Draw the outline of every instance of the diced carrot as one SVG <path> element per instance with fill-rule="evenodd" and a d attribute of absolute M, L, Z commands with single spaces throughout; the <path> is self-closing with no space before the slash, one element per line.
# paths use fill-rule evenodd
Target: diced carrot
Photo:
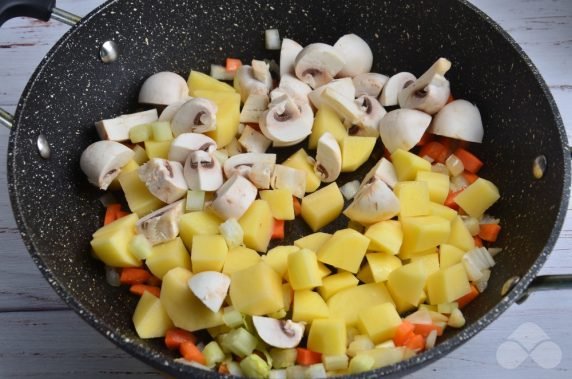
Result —
<path fill-rule="evenodd" d="M 481 239 L 490 242 L 494 242 L 497 240 L 499 232 L 501 231 L 501 226 L 497 224 L 481 224 L 480 227 L 478 235 Z"/>
<path fill-rule="evenodd" d="M 223 362 L 219 365 L 218 369 L 218 373 L 220 374 L 224 374 L 225 375 L 230 374 L 230 372 L 226 363 L 224 362 Z"/>
<path fill-rule="evenodd" d="M 121 210 L 121 204 L 109 204 L 106 208 L 106 210 L 104 220 L 104 225 L 107 225 L 114 221 L 118 218 L 117 215 Z"/>
<path fill-rule="evenodd" d="M 150 279 L 151 275 L 148 271 L 142 268 L 125 267 L 121 270 L 120 279 L 120 283 L 129 285 L 146 283 L 145 282 Z"/>
<path fill-rule="evenodd" d="M 240 59 L 232 58 L 227 58 L 226 61 L 226 67 L 225 65 L 226 71 L 232 72 L 235 72 L 242 64 L 242 63 Z"/>
<path fill-rule="evenodd" d="M 274 219 L 272 238 L 273 239 L 284 239 L 285 220 L 280 220 Z"/>
<path fill-rule="evenodd" d="M 479 294 L 479 292 L 475 285 L 471 285 L 471 291 L 465 295 L 458 299 L 456 301 L 461 309 L 464 307 L 476 298 Z"/>
<path fill-rule="evenodd" d="M 415 326 L 411 323 L 408 321 L 404 320 L 398 327 L 395 334 L 393 338 L 393 340 L 396 346 L 404 346 L 407 341 L 410 337 L 413 332 L 414 332 Z"/>
<path fill-rule="evenodd" d="M 435 161 L 440 163 L 444 163 L 449 155 L 449 151 L 444 145 L 436 141 L 432 141 L 425 144 L 420 150 L 418 154 L 421 157 L 428 156 Z"/>
<path fill-rule="evenodd" d="M 117 214 L 116 219 L 119 219 L 126 216 L 130 214 L 129 212 L 122 211 L 118 211 Z"/>
<path fill-rule="evenodd" d="M 453 96 L 451 95 L 453 94 L 450 94 L 446 104 L 448 104 L 454 101 L 455 100 Z"/>
<path fill-rule="evenodd" d="M 420 351 L 424 349 L 425 345 L 425 339 L 422 335 L 416 334 L 414 334 L 412 338 L 411 338 L 406 342 L 405 346 L 411 350 L 418 351 Z"/>
<path fill-rule="evenodd" d="M 450 191 L 444 203 L 444 205 L 451 208 L 455 210 L 459 210 L 459 206 L 458 205 L 455 201 L 456 196 L 464 190 L 460 190 L 458 191 Z"/>
<path fill-rule="evenodd" d="M 295 216 L 299 216 L 301 213 L 301 204 L 298 198 L 297 198 L 293 196 L 293 203 Z"/>
<path fill-rule="evenodd" d="M 483 165 L 483 162 L 470 152 L 463 148 L 457 148 L 454 153 L 462 162 L 466 171 L 475 174 L 480 170 Z"/>
<path fill-rule="evenodd" d="M 420 140 L 417 144 L 417 146 L 423 146 L 430 142 L 432 140 L 433 136 L 431 133 L 425 132 Z"/>
<path fill-rule="evenodd" d="M 447 150 L 447 157 L 453 153 L 453 152 L 457 147 L 459 143 L 459 140 L 453 138 L 445 137 L 440 137 L 439 141 Z"/>
<path fill-rule="evenodd" d="M 158 287 L 148 285 L 140 284 L 135 284 L 130 287 L 130 292 L 135 295 L 142 296 L 145 291 L 149 292 L 157 297 L 160 297 L 160 288 Z"/>
<path fill-rule="evenodd" d="M 186 341 L 181 343 L 179 350 L 184 359 L 206 365 L 206 359 L 204 355 L 194 343 L 190 341 Z"/>
<path fill-rule="evenodd" d="M 172 350 L 179 349 L 181 344 L 184 342 L 189 342 L 196 343 L 196 338 L 191 332 L 178 328 L 172 328 L 167 331 L 165 337 L 165 344 L 167 348 Z"/>
<path fill-rule="evenodd" d="M 415 329 L 414 330 L 415 333 L 420 335 L 426 338 L 429 334 L 430 332 L 434 330 L 436 331 L 438 336 L 441 336 L 443 333 L 443 328 L 437 325 L 433 324 L 414 324 Z"/>
<path fill-rule="evenodd" d="M 160 279 L 153 275 L 152 275 L 146 280 L 145 284 L 151 285 L 154 286 L 160 287 L 162 282 L 161 279 Z"/>
<path fill-rule="evenodd" d="M 322 361 L 322 354 L 317 352 L 314 352 L 310 350 L 303 348 L 297 348 L 297 355 L 296 362 L 297 364 L 306 366 L 314 364 L 321 363 Z"/>
<path fill-rule="evenodd" d="M 473 237 L 474 241 L 476 247 L 483 247 L 483 242 L 481 238 L 477 235 Z"/>
<path fill-rule="evenodd" d="M 467 171 L 463 171 L 462 175 L 469 184 L 471 184 L 476 181 L 479 177 L 477 175 Z"/>

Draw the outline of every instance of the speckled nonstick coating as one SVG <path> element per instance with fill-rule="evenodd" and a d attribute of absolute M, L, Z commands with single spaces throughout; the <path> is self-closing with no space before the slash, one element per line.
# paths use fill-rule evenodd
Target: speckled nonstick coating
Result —
<path fill-rule="evenodd" d="M 191 68 L 208 72 L 210 63 L 221 63 L 228 56 L 244 59 L 277 57 L 276 53 L 264 51 L 263 30 L 277 27 L 281 33 L 303 44 L 319 41 L 333 44 L 342 34 L 354 32 L 363 37 L 375 51 L 374 71 L 390 74 L 405 70 L 420 74 L 440 56 L 448 57 L 454 65 L 448 75 L 454 96 L 472 101 L 480 108 L 486 129 L 484 144 L 474 149 L 487 162 L 481 174 L 498 185 L 503 198 L 490 212 L 502 219 L 503 233 L 497 244 L 505 249 L 498 257 L 488 289 L 465 309 L 467 326 L 460 330 L 451 329 L 441 338 L 437 347 L 409 360 L 354 377 L 374 377 L 414 370 L 452 350 L 486 326 L 511 305 L 535 276 L 554 245 L 562 225 L 569 197 L 570 167 L 567 140 L 560 116 L 548 89 L 533 65 L 511 38 L 485 15 L 464 1 L 445 0 L 437 1 L 275 1 L 127 1 L 117 0 L 99 7 L 63 37 L 42 62 L 28 84 L 19 103 L 10 139 L 8 164 L 9 188 L 14 212 L 24 241 L 38 267 L 58 294 L 92 326 L 128 352 L 168 374 L 200 378 L 217 377 L 216 373 L 201 371 L 173 362 L 174 355 L 166 350 L 160 340 L 142 341 L 136 336 L 130 319 L 137 299 L 124 288 L 113 288 L 105 283 L 103 265 L 89 256 L 89 236 L 102 223 L 103 209 L 98 200 L 101 193 L 88 184 L 78 165 L 80 152 L 97 138 L 92 122 L 137 110 L 137 91 L 145 78 L 158 71 L 171 70 L 186 76 Z M 121 49 L 120 60 L 108 66 L 98 60 L 99 45 L 111 38 Z M 542 181 L 533 179 L 531 172 L 532 160 L 539 154 L 547 156 L 548 168 Z M 52 159 L 43 161 L 36 151 L 35 141 L 39 133 L 45 134 L 52 147 Z M 499 294 L 503 282 L 515 274 L 523 278 L 505 298 Z M 287 242 L 309 231 L 301 222 L 289 228 Z M 345 220 L 326 228 L 333 229 L 345 226 Z"/>

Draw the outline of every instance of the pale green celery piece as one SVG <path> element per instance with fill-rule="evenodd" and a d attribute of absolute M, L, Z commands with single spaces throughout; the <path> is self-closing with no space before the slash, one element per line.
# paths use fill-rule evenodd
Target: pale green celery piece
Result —
<path fill-rule="evenodd" d="M 349 345 L 347 350 L 347 354 L 352 357 L 356 355 L 361 351 L 365 351 L 370 350 L 374 348 L 374 344 L 368 336 L 364 335 L 357 335 L 354 339 Z"/>
<path fill-rule="evenodd" d="M 204 207 L 205 195 L 205 191 L 195 190 L 190 190 L 187 192 L 186 205 L 186 211 L 189 212 L 198 211 L 202 211 Z"/>
<path fill-rule="evenodd" d="M 137 234 L 130 241 L 128 246 L 129 252 L 138 258 L 144 260 L 148 258 L 152 253 L 152 246 L 145 236 L 141 234 Z"/>
<path fill-rule="evenodd" d="M 268 314 L 268 318 L 269 317 L 277 319 L 282 319 L 286 317 L 287 313 L 285 309 L 281 309 L 277 311 L 272 313 Z"/>
<path fill-rule="evenodd" d="M 228 333 L 231 329 L 227 326 L 223 324 L 215 327 L 207 328 L 207 332 L 211 335 L 212 338 L 215 338 L 220 335 L 224 333 Z"/>
<path fill-rule="evenodd" d="M 203 352 L 207 365 L 207 366 L 211 367 L 223 361 L 226 357 L 224 353 L 219 345 L 216 341 L 211 341 L 204 347 Z"/>
<path fill-rule="evenodd" d="M 250 354 L 245 358 L 240 361 L 240 366 L 245 376 L 249 378 L 260 379 L 268 379 L 270 374 L 270 368 L 268 364 L 261 358 L 255 354 Z"/>
<path fill-rule="evenodd" d="M 133 150 L 134 154 L 133 159 L 138 165 L 142 165 L 149 160 L 146 151 L 143 147 L 139 145 L 135 145 L 132 150 Z"/>
<path fill-rule="evenodd" d="M 223 308 L 223 321 L 228 327 L 232 328 L 236 328 L 242 325 L 244 321 L 244 316 L 237 310 L 232 306 L 228 306 L 228 307 Z"/>
<path fill-rule="evenodd" d="M 223 343 L 227 345 L 228 349 L 234 354 L 242 358 L 252 353 L 256 347 L 258 343 L 258 339 L 244 328 L 232 329 L 223 340 Z"/>
<path fill-rule="evenodd" d="M 151 126 L 148 124 L 141 124 L 143 125 L 139 125 L 132 127 L 129 131 L 129 136 L 132 143 L 138 143 L 146 141 L 150 139 L 151 135 Z"/>
<path fill-rule="evenodd" d="M 304 378 L 305 374 L 307 368 L 305 366 L 295 365 L 296 366 L 291 366 L 286 369 L 287 373 L 287 379 L 297 379 Z"/>
<path fill-rule="evenodd" d="M 350 360 L 349 366 L 349 370 L 350 374 L 354 374 L 363 372 L 371 370 L 374 366 L 375 362 L 374 358 L 368 355 L 358 355 Z"/>
<path fill-rule="evenodd" d="M 272 348 L 269 352 L 272 359 L 272 366 L 277 369 L 286 368 L 293 366 L 295 364 L 297 356 L 297 352 L 295 348 L 286 349 L 276 348 Z"/>
<path fill-rule="evenodd" d="M 438 304 L 437 307 L 437 312 L 444 314 L 450 314 L 452 313 L 454 309 L 458 309 L 458 303 L 456 302 L 453 302 L 451 303 Z"/>
<path fill-rule="evenodd" d="M 228 355 L 232 353 L 231 352 L 229 345 L 228 333 L 223 333 L 215 337 L 217 342 L 218 342 L 219 346 L 223 351 L 223 352 Z"/>
<path fill-rule="evenodd" d="M 269 379 L 287 379 L 287 370 L 285 369 L 272 369 L 271 371 L 270 369 Z"/>
<path fill-rule="evenodd" d="M 334 371 L 346 369 L 348 368 L 349 360 L 347 355 L 344 354 L 340 355 L 322 355 L 322 361 L 325 367 L 329 371 Z"/>
<path fill-rule="evenodd" d="M 158 121 L 151 124 L 152 138 L 155 141 L 159 142 L 173 140 L 172 130 L 171 132 L 170 122 L 166 121 Z"/>
<path fill-rule="evenodd" d="M 325 366 L 321 363 L 317 363 L 319 364 L 314 364 L 309 366 L 306 370 L 304 378 L 307 379 L 315 379 L 326 378 L 327 376 Z"/>

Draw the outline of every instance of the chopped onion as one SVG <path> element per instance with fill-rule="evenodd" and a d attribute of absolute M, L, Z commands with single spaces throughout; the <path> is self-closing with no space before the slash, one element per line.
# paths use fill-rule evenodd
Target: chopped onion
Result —
<path fill-rule="evenodd" d="M 356 356 L 359 352 L 373 349 L 375 346 L 371 339 L 367 336 L 363 335 L 357 335 L 354 339 L 348 346 L 347 352 L 348 356 L 352 357 Z"/>
<path fill-rule="evenodd" d="M 211 64 L 210 75 L 212 77 L 218 80 L 228 81 L 232 81 L 234 79 L 235 73 L 237 71 L 227 71 L 225 67 L 221 65 Z"/>
<path fill-rule="evenodd" d="M 280 50 L 281 48 L 281 42 L 279 33 L 278 29 L 267 29 L 265 32 L 265 48 L 268 50 Z"/>
<path fill-rule="evenodd" d="M 225 240 L 230 250 L 243 244 L 244 232 L 241 226 L 236 219 L 231 218 L 219 225 L 219 230 L 221 234 Z"/>
<path fill-rule="evenodd" d="M 463 221 L 467 229 L 468 229 L 472 236 L 477 236 L 480 230 L 479 225 L 479 220 L 473 217 L 467 216 L 460 216 Z"/>
<path fill-rule="evenodd" d="M 176 361 L 174 362 L 180 363 L 197 368 L 208 371 L 212 371 L 212 369 L 199 363 L 185 359 L 186 358 L 177 358 L 173 360 Z"/>
<path fill-rule="evenodd" d="M 497 218 L 495 218 L 487 214 L 484 214 L 481 218 L 479 222 L 481 223 L 479 224 L 499 224 L 500 222 L 501 221 Z"/>
<path fill-rule="evenodd" d="M 462 261 L 463 264 L 468 277 L 470 281 L 475 281 L 481 278 L 483 274 L 482 273 L 480 268 L 476 265 L 475 266 L 474 260 L 469 257 L 468 253 L 463 256 Z"/>
<path fill-rule="evenodd" d="M 474 283 L 480 293 L 482 293 L 487 288 L 489 277 L 490 279 L 491 274 L 491 270 L 487 269 L 486 269 L 482 271 L 482 277 L 478 280 L 474 281 Z"/>
<path fill-rule="evenodd" d="M 106 281 L 110 286 L 115 287 L 119 287 L 120 285 L 120 274 L 118 269 L 113 267 L 107 266 L 105 266 Z"/>
<path fill-rule="evenodd" d="M 313 379 L 326 378 L 327 376 L 325 367 L 323 363 L 317 363 L 319 364 L 314 364 L 309 366 L 306 370 L 304 377 L 305 378 L 309 379 Z"/>
<path fill-rule="evenodd" d="M 354 180 L 354 181 L 349 182 L 340 187 L 340 190 L 342 194 L 346 200 L 352 200 L 355 195 L 358 191 L 360 186 L 360 182 L 358 180 Z"/>
<path fill-rule="evenodd" d="M 431 166 L 431 171 L 433 172 L 440 173 L 444 174 L 448 176 L 450 175 L 449 171 L 446 165 L 442 163 L 436 163 Z"/>
<path fill-rule="evenodd" d="M 468 182 L 462 175 L 458 175 L 451 178 L 450 187 L 451 191 L 455 191 L 453 192 L 459 191 L 467 187 L 468 187 L 469 183 Z"/>
<path fill-rule="evenodd" d="M 437 334 L 436 330 L 432 330 L 428 335 L 425 342 L 425 349 L 430 349 L 434 347 L 436 342 Z"/>
<path fill-rule="evenodd" d="M 446 322 L 448 319 L 448 317 L 438 312 L 430 311 L 428 311 L 430 315 L 431 319 L 433 323 L 438 322 Z"/>
<path fill-rule="evenodd" d="M 428 310 L 422 309 L 421 309 L 406 317 L 405 320 L 406 320 L 413 324 L 419 324 L 426 325 L 433 324 L 433 318 L 432 320 L 431 315 Z"/>
<path fill-rule="evenodd" d="M 464 326 L 465 324 L 465 319 L 460 309 L 454 309 L 452 313 L 447 324 L 448 325 L 456 328 L 460 328 Z"/>
<path fill-rule="evenodd" d="M 269 379 L 287 379 L 287 370 L 285 369 L 271 369 L 269 375 Z"/>
<path fill-rule="evenodd" d="M 493 258 L 504 249 L 501 248 L 493 247 L 489 247 L 491 248 L 488 248 L 488 251 L 492 258 L 493 256 Z"/>
<path fill-rule="evenodd" d="M 460 175 L 464 170 L 464 166 L 462 162 L 455 154 L 451 154 L 446 160 L 445 163 L 448 169 L 453 177 Z"/>
<path fill-rule="evenodd" d="M 195 211 L 201 211 L 204 209 L 205 195 L 205 191 L 195 190 L 190 190 L 187 192 L 186 205 L 186 211 L 190 212 Z"/>

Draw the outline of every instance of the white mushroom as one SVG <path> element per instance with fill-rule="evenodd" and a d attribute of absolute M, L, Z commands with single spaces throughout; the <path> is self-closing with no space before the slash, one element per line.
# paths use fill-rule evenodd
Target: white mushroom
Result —
<path fill-rule="evenodd" d="M 465 100 L 455 100 L 444 107 L 436 114 L 433 120 L 432 125 L 429 131 L 435 134 L 467 141 L 481 143 L 483 138 L 484 132 L 483 125 L 480 113 L 477 107 L 471 103 Z"/>
<path fill-rule="evenodd" d="M 152 123 L 158 120 L 158 116 L 156 108 L 150 110 L 124 115 L 111 119 L 102 120 L 95 123 L 95 126 L 100 138 L 103 140 L 118 141 L 126 141 L 130 139 L 129 134 L 129 130 L 133 127 L 139 125 Z"/>
<path fill-rule="evenodd" d="M 334 90 L 345 97 L 353 101 L 356 96 L 356 90 L 353 82 L 351 78 L 343 78 L 339 79 L 336 79 L 314 90 L 308 94 L 308 98 L 314 106 L 315 108 L 319 109 L 322 105 L 323 102 L 322 97 L 325 90 L 329 88 Z"/>
<path fill-rule="evenodd" d="M 218 189 L 223 183 L 222 169 L 220 163 L 212 155 L 205 151 L 201 150 L 196 150 L 189 154 L 184 166 L 184 178 L 190 190 L 213 191 Z"/>
<path fill-rule="evenodd" d="M 322 94 L 322 103 L 328 106 L 337 113 L 346 125 L 350 125 L 361 124 L 362 120 L 365 115 L 365 111 L 357 104 L 354 99 L 350 99 L 343 94 L 331 88 L 326 88 Z"/>
<path fill-rule="evenodd" d="M 272 87 L 272 81 L 268 82 L 263 82 L 257 79 L 254 75 L 254 71 L 251 65 L 243 65 L 238 68 L 236 73 L 235 80 L 240 93 L 243 104 L 251 94 L 260 95 L 267 95 Z"/>
<path fill-rule="evenodd" d="M 93 143 L 86 148 L 83 152 L 80 159 L 80 167 L 87 177 L 89 182 L 102 190 L 106 190 L 111 183 L 121 172 L 121 168 L 127 164 L 134 156 L 133 150 L 118 142 L 104 140 Z"/>
<path fill-rule="evenodd" d="M 400 207 L 399 200 L 386 183 L 379 179 L 374 179 L 363 186 L 354 198 L 353 202 L 342 213 L 352 220 L 366 225 L 393 218 L 399 213 Z"/>
<path fill-rule="evenodd" d="M 254 94 L 249 95 L 244 104 L 241 111 L 239 121 L 242 123 L 257 123 L 261 115 L 267 110 L 269 102 L 269 97 L 265 94 L 258 95 Z"/>
<path fill-rule="evenodd" d="M 202 133 L 216 129 L 216 117 L 217 107 L 215 103 L 210 100 L 203 98 L 194 98 L 184 103 L 175 114 L 171 122 L 171 128 L 175 137 L 181 134 L 190 132 L 195 133 Z"/>
<path fill-rule="evenodd" d="M 293 76 L 294 75 L 286 74 L 281 77 L 278 89 L 282 90 L 283 92 L 287 94 L 291 97 L 297 102 L 309 102 L 308 96 L 312 89 L 305 83 Z M 272 91 L 273 93 L 276 89 Z"/>
<path fill-rule="evenodd" d="M 367 43 L 360 37 L 355 34 L 348 34 L 339 38 L 334 47 L 345 60 L 345 64 L 342 69 L 337 75 L 341 77 L 353 77 L 360 74 L 366 73 L 370 71 L 373 63 L 373 54 L 371 49 Z"/>
<path fill-rule="evenodd" d="M 179 234 L 179 220 L 184 212 L 184 204 L 185 200 L 180 200 L 155 211 L 138 220 L 136 224 L 136 228 L 139 234 L 143 234 L 152 245 L 155 245 L 175 239 Z"/>
<path fill-rule="evenodd" d="M 203 134 L 197 133 L 183 133 L 178 136 L 172 141 L 168 155 L 168 159 L 171 161 L 178 161 L 183 165 L 192 151 L 202 150 L 212 154 L 217 148 L 217 144 L 213 139 Z"/>
<path fill-rule="evenodd" d="M 276 154 L 252 153 L 242 153 L 231 157 L 226 160 L 223 168 L 225 176 L 228 178 L 232 177 L 235 173 L 246 177 L 255 163 L 268 163 L 274 165 L 276 162 Z"/>
<path fill-rule="evenodd" d="M 186 99 L 175 102 L 167 106 L 161 113 L 159 117 L 159 121 L 168 121 L 170 122 L 181 107 L 184 103 L 193 98 L 189 96 Z"/>
<path fill-rule="evenodd" d="M 392 153 L 398 149 L 402 149 L 408 151 L 414 147 L 421 139 L 431 122 L 431 116 L 421 111 L 410 109 L 396 109 L 386 114 L 379 123 L 379 132 L 384 146 Z"/>
<path fill-rule="evenodd" d="M 329 132 L 325 132 L 319 139 L 317 145 L 316 161 L 314 167 L 314 171 L 320 178 L 322 182 L 329 183 L 334 181 L 340 176 L 342 165 L 342 156 L 340 147 L 334 136 Z"/>
<path fill-rule="evenodd" d="M 282 188 L 287 189 L 296 197 L 301 198 L 305 195 L 306 181 L 306 172 L 279 164 L 275 165 L 270 184 L 273 189 L 280 189 Z"/>
<path fill-rule="evenodd" d="M 274 171 L 275 164 L 267 162 L 257 162 L 252 165 L 251 169 L 247 175 L 248 179 L 259 189 L 269 189 L 272 175 Z"/>
<path fill-rule="evenodd" d="M 355 100 L 355 101 L 364 113 L 359 124 L 353 125 L 349 128 L 348 133 L 351 135 L 378 137 L 379 135 L 379 124 L 381 120 L 387 112 L 380 104 L 376 97 L 364 95 Z"/>
<path fill-rule="evenodd" d="M 408 86 L 414 83 L 416 79 L 414 75 L 408 72 L 401 72 L 392 76 L 391 76 L 385 84 L 383 88 L 379 99 L 381 104 L 384 106 L 393 106 L 398 105 L 398 96 L 401 91 Z"/>
<path fill-rule="evenodd" d="M 233 138 L 229 144 L 225 146 L 225 148 L 227 152 L 229 157 L 240 154 L 244 153 L 242 146 L 238 141 L 236 137 L 234 138 Z"/>
<path fill-rule="evenodd" d="M 166 71 L 154 74 L 145 80 L 140 90 L 138 99 L 138 103 L 166 106 L 185 99 L 189 93 L 189 89 L 186 80 L 176 73 Z"/>
<path fill-rule="evenodd" d="M 301 141 L 311 133 L 314 118 L 312 109 L 308 103 L 297 103 L 287 95 L 284 95 L 272 102 L 270 108 L 261 117 L 259 121 L 260 130 L 266 137 L 282 146 L 287 146 L 295 144 Z"/>
<path fill-rule="evenodd" d="M 216 197 L 210 205 L 210 209 L 218 216 L 222 219 L 225 220 L 232 218 L 239 219 L 247 210 L 256 198 L 258 192 L 256 187 L 251 182 L 240 175 L 236 174 L 231 177 L 217 190 Z"/>
<path fill-rule="evenodd" d="M 183 166 L 179 162 L 158 158 L 153 158 L 138 169 L 139 178 L 144 182 L 149 192 L 162 201 L 168 204 L 172 203 L 180 199 L 186 195 L 188 188 L 183 175 Z"/>
<path fill-rule="evenodd" d="M 451 66 L 451 62 L 444 58 L 439 58 L 423 75 L 412 84 L 403 89 L 398 95 L 399 104 L 401 108 L 408 108 L 420 110 L 432 115 L 438 112 L 447 102 L 450 95 L 450 87 L 449 82 L 444 76 Z"/>
<path fill-rule="evenodd" d="M 341 71 L 345 64 L 345 60 L 334 47 L 323 43 L 314 43 L 307 46 L 297 55 L 295 63 L 295 73 L 298 78 L 309 85 L 314 89 L 333 80 L 336 75 Z"/>
<path fill-rule="evenodd" d="M 208 308 L 213 312 L 218 313 L 227 295 L 230 285 L 230 277 L 219 272 L 213 271 L 206 271 L 193 274 L 188 281 L 188 286 L 194 295 Z"/>
<path fill-rule="evenodd" d="M 386 183 L 392 190 L 398 181 L 397 176 L 395 169 L 393 165 L 390 161 L 385 158 L 381 158 L 378 162 L 365 176 L 360 185 L 360 189 L 361 188 L 375 178 L 381 180 Z"/>
<path fill-rule="evenodd" d="M 269 91 L 272 88 L 273 84 L 272 76 L 271 76 L 269 64 L 264 61 L 258 60 L 252 60 L 251 64 L 252 70 L 253 75 L 255 79 L 265 84 Z"/>
<path fill-rule="evenodd" d="M 285 74 L 294 75 L 294 71 L 295 61 L 297 56 L 303 48 L 300 44 L 292 40 L 287 38 L 283 38 L 281 47 L 280 56 L 280 73 L 281 79 Z"/>
<path fill-rule="evenodd" d="M 377 73 L 364 73 L 353 77 L 353 83 L 355 87 L 356 96 L 360 96 L 365 95 L 372 96 L 378 98 L 385 84 L 389 79 L 387 76 Z"/>
<path fill-rule="evenodd" d="M 246 152 L 259 153 L 264 153 L 269 148 L 273 141 L 270 140 L 261 133 L 248 125 L 244 129 L 238 141 Z"/>
<path fill-rule="evenodd" d="M 305 326 L 303 323 L 297 323 L 290 320 L 280 320 L 268 317 L 256 316 L 252 317 L 253 324 L 260 338 L 267 344 L 273 347 L 282 349 L 293 348 L 299 345 L 304 334 Z"/>

